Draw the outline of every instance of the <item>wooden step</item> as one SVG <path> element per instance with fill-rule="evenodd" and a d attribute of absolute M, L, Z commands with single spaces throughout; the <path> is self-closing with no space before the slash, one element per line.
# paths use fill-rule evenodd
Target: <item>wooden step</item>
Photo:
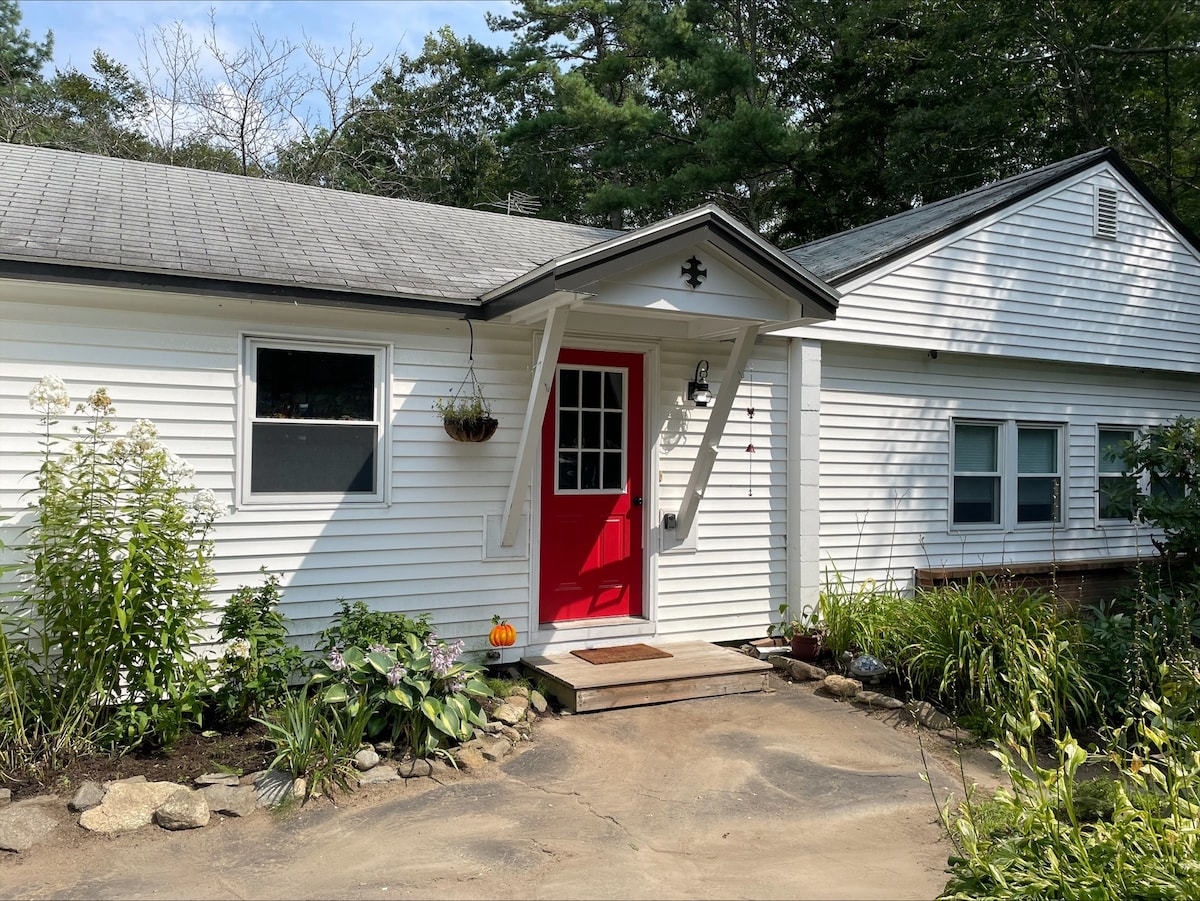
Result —
<path fill-rule="evenodd" d="M 760 691 L 766 688 L 771 665 L 735 650 L 701 641 L 667 643 L 648 642 L 654 647 L 671 654 L 671 657 L 620 663 L 592 664 L 569 653 L 523 657 L 521 663 L 535 678 L 541 678 L 550 692 L 569 710 L 578 713 L 696 698 Z"/>

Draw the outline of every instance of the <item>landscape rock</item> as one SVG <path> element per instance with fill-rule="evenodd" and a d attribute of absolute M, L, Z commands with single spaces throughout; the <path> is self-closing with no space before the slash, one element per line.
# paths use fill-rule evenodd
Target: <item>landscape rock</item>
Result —
<path fill-rule="evenodd" d="M 485 761 L 482 750 L 464 745 L 450 752 L 459 768 L 468 771 L 483 769 Z"/>
<path fill-rule="evenodd" d="M 515 728 L 510 726 L 503 726 L 500 730 L 500 734 L 509 741 L 513 743 L 520 741 L 522 737 L 522 733 Z"/>
<path fill-rule="evenodd" d="M 112 785 L 121 783 L 126 784 L 145 784 L 149 781 L 145 775 L 138 775 L 115 780 L 109 780 L 102 783 L 102 786 L 106 789 Z"/>
<path fill-rule="evenodd" d="M 375 749 L 371 747 L 367 747 L 358 751 L 354 758 L 354 766 L 361 771 L 367 771 L 377 766 L 380 762 L 380 756 Z"/>
<path fill-rule="evenodd" d="M 848 678 L 835 674 L 830 674 L 823 680 L 823 687 L 831 694 L 839 698 L 849 699 L 858 694 L 862 689 L 862 683 L 857 680 Z"/>
<path fill-rule="evenodd" d="M 210 811 L 229 816 L 245 817 L 250 815 L 258 808 L 256 791 L 253 785 L 245 785 L 229 786 L 220 784 L 208 785 L 201 790 Z"/>
<path fill-rule="evenodd" d="M 381 757 L 386 757 L 391 755 L 395 752 L 395 747 L 393 743 L 389 741 L 379 741 L 374 744 L 374 748 Z"/>
<path fill-rule="evenodd" d="M 828 676 L 827 671 L 820 667 L 805 661 L 792 659 L 787 670 L 792 679 L 799 682 L 816 681 L 824 680 Z"/>
<path fill-rule="evenodd" d="M 517 697 L 528 699 L 531 691 L 524 685 L 514 685 L 509 688 L 507 696 L 510 699 Z"/>
<path fill-rule="evenodd" d="M 0 807 L 6 806 L 11 803 L 12 798 L 11 789 L 5 788 L 0 788 Z"/>
<path fill-rule="evenodd" d="M 489 744 L 481 751 L 485 760 L 495 762 L 500 760 L 507 756 L 512 750 L 512 744 L 508 741 L 504 739 L 500 739 L 487 743 Z"/>
<path fill-rule="evenodd" d="M 87 830 L 106 834 L 117 834 L 136 830 L 151 823 L 156 809 L 173 793 L 181 787 L 175 783 L 120 780 L 110 784 L 100 804 L 82 812 L 79 818 L 79 825 Z"/>
<path fill-rule="evenodd" d="M 506 703 L 523 712 L 529 709 L 530 703 L 528 697 L 521 695 L 511 695 L 506 699 Z"/>
<path fill-rule="evenodd" d="M 0 810 L 0 850 L 18 852 L 27 850 L 54 831 L 58 825 L 57 820 L 45 809 L 45 805 L 33 803 L 19 803 Z"/>
<path fill-rule="evenodd" d="M 68 805 L 71 811 L 79 813 L 97 806 L 103 800 L 105 793 L 105 788 L 100 784 L 92 780 L 85 780 L 76 791 Z"/>
<path fill-rule="evenodd" d="M 924 727 L 939 731 L 951 728 L 954 724 L 951 718 L 937 709 L 929 701 L 920 701 L 910 706 L 910 712 L 915 720 Z"/>
<path fill-rule="evenodd" d="M 506 702 L 499 705 L 492 715 L 494 719 L 506 725 L 513 726 L 520 722 L 524 717 L 524 710 Z"/>
<path fill-rule="evenodd" d="M 291 775 L 285 772 L 277 770 L 262 771 L 255 780 L 254 785 L 257 806 L 261 808 L 270 808 L 275 807 L 293 797 L 293 779 Z"/>
<path fill-rule="evenodd" d="M 428 759 L 427 761 L 430 766 L 430 771 L 429 775 L 436 780 L 443 779 L 452 775 L 455 771 L 453 766 L 441 757 Z"/>
<path fill-rule="evenodd" d="M 549 706 L 548 702 L 544 695 L 536 690 L 530 691 L 529 699 L 531 708 L 539 715 L 544 714 L 547 710 Z"/>
<path fill-rule="evenodd" d="M 409 759 L 402 761 L 396 766 L 396 770 L 401 778 L 417 778 L 430 776 L 433 771 L 433 763 L 428 759 L 418 758 L 416 759 Z"/>
<path fill-rule="evenodd" d="M 389 765 L 379 765 L 359 774 L 358 777 L 358 785 L 363 785 L 378 784 L 397 781 L 401 778 L 396 767 Z"/>
<path fill-rule="evenodd" d="M 850 699 L 855 703 L 879 709 L 899 709 L 905 706 L 904 702 L 896 698 L 878 692 L 862 690 Z"/>
<path fill-rule="evenodd" d="M 154 811 L 153 819 L 160 827 L 170 830 L 182 830 L 202 827 L 208 824 L 211 814 L 206 798 L 199 792 L 180 786 Z"/>
<path fill-rule="evenodd" d="M 194 781 L 198 785 L 216 785 L 235 786 L 239 784 L 239 775 L 231 773 L 207 773 L 196 777 Z"/>

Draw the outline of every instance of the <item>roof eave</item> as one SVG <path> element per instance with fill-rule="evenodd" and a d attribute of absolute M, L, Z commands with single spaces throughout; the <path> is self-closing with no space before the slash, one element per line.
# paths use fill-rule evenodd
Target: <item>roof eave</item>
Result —
<path fill-rule="evenodd" d="M 0 259 L 0 279 L 24 279 L 71 284 L 178 293 L 380 311 L 404 311 L 459 318 L 478 318 L 480 302 L 474 298 L 444 298 L 416 295 L 384 294 L 347 288 L 340 289 L 170 273 L 132 270 L 14 259 Z"/>

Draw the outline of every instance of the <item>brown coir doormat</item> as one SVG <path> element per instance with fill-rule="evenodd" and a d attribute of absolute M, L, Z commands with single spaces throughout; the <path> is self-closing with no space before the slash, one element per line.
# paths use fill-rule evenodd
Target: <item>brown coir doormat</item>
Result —
<path fill-rule="evenodd" d="M 632 644 L 603 648 L 576 650 L 570 653 L 592 664 L 605 664 L 637 661 L 661 658 L 669 658 L 673 656 L 669 653 L 645 644 Z"/>

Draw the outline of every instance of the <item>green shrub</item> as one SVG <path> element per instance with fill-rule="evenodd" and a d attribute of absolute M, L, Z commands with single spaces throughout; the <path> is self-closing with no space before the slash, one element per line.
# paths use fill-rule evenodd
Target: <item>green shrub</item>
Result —
<path fill-rule="evenodd" d="M 1130 716 L 1139 716 L 1138 698 L 1144 693 L 1156 698 L 1164 693 L 1162 662 L 1195 657 L 1200 627 L 1197 611 L 1200 604 L 1200 589 L 1193 585 L 1180 584 L 1172 586 L 1159 577 L 1155 568 L 1142 568 L 1136 589 L 1122 593 L 1115 598 L 1082 612 L 1086 665 L 1099 692 L 1100 704 L 1106 720 L 1115 724 Z"/>
<path fill-rule="evenodd" d="M 406 640 L 408 635 L 414 634 L 423 642 L 434 632 L 427 613 L 413 619 L 400 613 L 372 610 L 361 600 L 351 603 L 339 598 L 340 608 L 330 627 L 322 632 L 318 649 L 327 656 L 332 650 L 353 647 L 365 648 L 375 644 L 392 645 Z"/>
<path fill-rule="evenodd" d="M 474 726 L 486 725 L 486 717 L 478 701 L 493 694 L 477 668 L 456 660 L 463 646 L 460 640 L 449 646 L 432 634 L 423 639 L 415 631 L 393 645 L 377 644 L 364 648 L 353 646 L 333 651 L 319 664 L 310 684 L 322 686 L 320 698 L 328 704 L 345 705 L 349 716 L 355 717 L 366 710 L 365 737 L 371 740 L 385 739 L 422 757 L 444 750 L 448 745 L 472 738 Z"/>
<path fill-rule="evenodd" d="M 70 403 L 63 382 L 50 376 L 30 391 L 31 406 L 43 416 L 43 459 L 37 478 L 34 525 L 27 533 L 18 617 L 5 624 L 5 698 L 0 720 L 8 730 L 9 754 L 29 765 L 55 767 L 94 744 L 120 751 L 144 744 L 166 745 L 199 716 L 206 671 L 190 650 L 206 609 L 205 592 L 212 582 L 209 532 L 218 509 L 211 491 L 191 492 L 189 468 L 158 441 L 154 424 L 141 419 L 123 436 L 113 438 L 113 404 L 102 387 L 75 409 L 88 417 L 64 452 L 51 431 Z"/>
<path fill-rule="evenodd" d="M 301 651 L 289 642 L 285 619 L 278 608 L 282 593 L 278 577 L 263 568 L 264 583 L 261 587 L 242 586 L 234 591 L 224 608 L 219 627 L 219 637 L 227 646 L 217 666 L 218 684 L 213 693 L 213 707 L 218 720 L 229 728 L 241 728 L 252 718 L 272 708 L 284 698 L 290 680 L 300 673 L 303 662 Z"/>
<path fill-rule="evenodd" d="M 1051 595 L 1020 586 L 1007 587 L 995 579 L 975 577 L 962 584 L 917 592 L 902 628 L 910 644 L 901 652 L 898 668 L 916 696 L 937 699 L 983 735 L 998 736 L 1024 720 L 1031 703 L 1040 717 L 1060 733 L 1072 725 L 1096 724 L 1098 718 L 1095 691 L 1081 662 L 1082 632 L 1076 617 L 1059 611 Z"/>
<path fill-rule="evenodd" d="M 1080 783 L 1079 769 L 1090 757 L 1069 735 L 1056 742 L 1057 762 L 1053 767 L 1041 767 L 1031 734 L 1018 739 L 1010 735 L 1005 750 L 996 752 L 1011 786 L 1000 790 L 985 808 L 969 801 L 959 806 L 957 818 L 945 813 L 944 820 L 957 849 L 949 860 L 950 878 L 941 897 L 951 899 L 1055 899 L 1200 898 L 1200 747 L 1193 726 L 1172 718 L 1166 704 L 1141 696 L 1142 718 L 1130 724 L 1137 735 L 1133 748 L 1123 749 L 1123 733 L 1119 734 L 1108 755 L 1119 767 L 1119 777 Z M 1190 671 L 1188 696 L 1200 693 L 1200 676 Z"/>

